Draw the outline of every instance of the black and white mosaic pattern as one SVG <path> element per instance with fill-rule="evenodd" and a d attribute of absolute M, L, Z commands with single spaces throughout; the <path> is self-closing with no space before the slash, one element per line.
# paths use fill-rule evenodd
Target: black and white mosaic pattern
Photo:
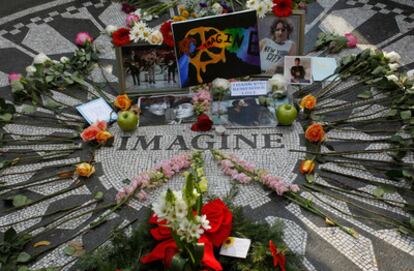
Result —
<path fill-rule="evenodd" d="M 227 130 L 225 139 L 212 131 L 196 139 L 197 134 L 190 132 L 189 125 L 141 127 L 132 134 L 122 133 L 115 124 L 111 129 L 116 138 L 114 147 L 101 149 L 96 152 L 97 174 L 79 188 L 13 213 L 0 213 L 0 231 L 4 233 L 9 223 L 52 212 L 70 203 L 88 205 L 85 210 L 94 210 L 100 204 L 90 204 L 91 196 L 98 191 L 105 191 L 105 200 L 112 201 L 117 191 L 123 186 L 122 180 L 129 178 L 178 153 L 192 149 L 204 149 L 213 146 L 226 152 L 233 152 L 281 177 L 287 182 L 291 183 L 304 181 L 298 170 L 302 154 L 289 152 L 289 149 L 305 149 L 302 126 L 298 123 L 290 128 L 244 129 Z M 349 218 L 344 213 L 357 214 L 357 210 L 351 205 L 320 195 L 316 198 L 303 192 L 305 196 L 358 231 L 358 238 L 353 238 L 337 228 L 328 227 L 322 220 L 256 185 L 241 186 L 241 192 L 236 199 L 236 204 L 242 205 L 250 219 L 274 223 L 279 220 L 285 221 L 285 240 L 290 249 L 304 256 L 303 263 L 307 270 L 360 270 L 369 271 L 414 270 L 414 239 L 400 235 L 396 230 Z M 63 0 L 47 1 L 15 0 L 16 4 L 9 5 L 1 3 L 0 22 L 0 96 L 11 100 L 7 77 L 10 72 L 23 72 L 36 54 L 43 52 L 55 59 L 71 54 L 75 48 L 74 40 L 77 33 L 85 31 L 90 33 L 101 48 L 101 62 L 104 67 L 105 79 L 100 69 L 94 70 L 90 79 L 96 82 L 111 82 L 106 90 L 111 98 L 116 94 L 117 85 L 115 57 L 109 37 L 101 33 L 108 24 L 123 26 L 126 15 L 121 12 L 120 5 L 107 0 Z M 361 42 L 356 49 L 344 51 L 341 55 L 352 53 L 368 47 L 375 47 L 388 51 L 397 50 L 402 56 L 402 63 L 409 69 L 414 68 L 414 3 L 410 0 L 320 0 L 308 6 L 306 21 L 306 51 L 311 50 L 319 32 L 330 31 L 342 34 L 350 32 L 357 36 Z M 39 268 L 51 265 L 66 265 L 65 269 L 69 270 L 76 259 L 65 255 L 63 250 L 67 241 L 80 241 L 87 250 L 101 244 L 115 225 L 126 224 L 137 217 L 142 217 L 154 198 L 167 187 L 180 188 L 183 180 L 177 177 L 164 186 L 151 192 L 149 201 L 144 204 L 134 201 L 97 230 L 82 234 L 85 228 L 102 212 L 97 211 L 62 224 L 48 234 L 47 239 L 57 246 L 39 259 L 32 267 Z M 38 175 L 32 170 L 47 171 L 47 166 L 68 164 L 83 161 L 87 155 L 80 151 L 69 158 L 13 167 L 1 172 L 5 174 L 21 172 L 1 180 L 11 184 L 29 181 Z M 230 190 L 231 183 L 218 169 L 210 154 L 206 151 L 206 172 L 211 193 L 223 195 Z M 40 135 L 71 132 L 71 130 L 51 128 L 43 124 L 9 124 L 2 127 L 2 131 L 31 135 Z M 359 131 L 333 131 L 327 136 L 366 140 L 366 149 L 382 148 L 383 144 L 369 142 L 379 138 Z M 34 198 L 52 194 L 73 185 L 71 180 L 29 188 L 27 193 Z M 347 168 L 327 163 L 322 166 L 354 176 L 368 178 L 387 184 L 393 180 L 381 178 L 363 168 Z M 73 106 L 92 98 L 90 94 L 80 91 L 71 96 L 55 92 L 54 97 L 63 103 Z M 369 205 L 384 213 L 408 217 L 413 215 L 398 211 L 380 203 L 358 198 L 352 198 L 358 204 Z M 19 232 L 33 227 L 48 226 L 48 219 L 37 218 L 16 224 L 15 229 Z M 30 149 L 39 154 L 44 150 L 61 150 L 65 146 L 49 145 L 38 146 L 17 146 L 12 149 Z M 354 114 L 348 97 L 339 97 L 325 102 L 351 108 L 347 114 Z M 148 141 L 158 136 L 161 142 L 157 149 L 152 144 L 146 147 L 136 141 L 141 137 Z M 375 187 L 355 182 L 354 187 L 371 193 Z M 384 155 L 359 155 L 354 157 L 384 160 L 390 159 Z M 399 201 L 413 201 L 395 192 L 386 196 Z M 325 205 L 321 200 L 328 201 L 342 212 Z M 70 117 L 79 118 L 75 111 L 65 113 Z M 330 186 L 329 181 L 319 177 L 317 181 Z M 52 115 L 54 113 L 38 109 L 39 113 Z M 12 148 L 1 148 L 2 153 Z M 184 143 L 175 140 L 180 136 Z M 269 138 L 273 141 L 266 147 Z M 381 108 L 370 108 L 375 112 Z M 400 182 L 395 185 L 407 185 Z"/>

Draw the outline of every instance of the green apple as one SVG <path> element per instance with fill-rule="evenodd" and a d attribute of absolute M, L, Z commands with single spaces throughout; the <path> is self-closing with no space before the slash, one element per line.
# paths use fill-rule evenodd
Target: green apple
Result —
<path fill-rule="evenodd" d="M 137 114 L 131 111 L 122 111 L 118 113 L 117 123 L 122 130 L 126 132 L 135 130 L 137 126 L 138 122 L 138 119 Z"/>
<path fill-rule="evenodd" d="M 297 116 L 297 111 L 295 107 L 293 105 L 289 104 L 281 104 L 277 109 L 276 114 L 278 121 L 280 125 L 290 125 L 293 123 Z"/>

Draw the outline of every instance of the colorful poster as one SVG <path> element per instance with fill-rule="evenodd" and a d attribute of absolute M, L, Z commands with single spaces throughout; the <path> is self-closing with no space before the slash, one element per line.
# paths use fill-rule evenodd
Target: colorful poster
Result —
<path fill-rule="evenodd" d="M 174 36 L 180 82 L 181 87 L 186 87 L 211 82 L 217 77 L 226 78 L 231 78 L 260 73 L 260 55 L 256 12 L 252 10 L 192 20 L 173 23 L 172 26 Z"/>

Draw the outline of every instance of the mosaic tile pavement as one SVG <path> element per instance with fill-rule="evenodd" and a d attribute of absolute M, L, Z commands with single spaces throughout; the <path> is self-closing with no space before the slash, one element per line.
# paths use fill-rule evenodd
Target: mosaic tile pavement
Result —
<path fill-rule="evenodd" d="M 76 258 L 67 256 L 63 252 L 66 242 L 75 240 L 81 242 L 87 250 L 101 244 L 114 226 L 127 224 L 137 218 L 141 218 L 153 199 L 168 187 L 175 188 L 181 187 L 183 180 L 176 176 L 167 185 L 151 192 L 149 201 L 143 203 L 132 201 L 129 207 L 112 216 L 106 224 L 95 231 L 86 232 L 87 227 L 102 211 L 93 211 L 101 205 L 91 203 L 91 196 L 98 191 L 105 191 L 105 200 L 111 201 L 125 178 L 130 178 L 160 161 L 180 152 L 195 149 L 203 150 L 213 147 L 221 149 L 225 152 L 233 152 L 280 176 L 289 183 L 305 181 L 298 171 L 299 161 L 304 157 L 299 153 L 291 153 L 289 149 L 306 149 L 301 125 L 298 123 L 289 128 L 243 129 L 228 130 L 224 137 L 211 132 L 199 136 L 189 131 L 189 125 L 141 127 L 133 134 L 124 134 L 115 126 L 110 128 L 116 138 L 113 148 L 99 149 L 96 154 L 97 174 L 88 182 L 69 192 L 11 214 L 3 212 L 4 206 L 0 205 L 0 232 L 5 232 L 8 224 L 34 216 L 50 213 L 69 204 L 82 204 L 90 213 L 68 222 L 63 218 L 56 220 L 57 229 L 50 231 L 46 237 L 56 246 L 31 266 L 39 268 L 51 265 L 65 265 L 65 270 L 70 270 Z M 241 192 L 235 200 L 251 219 L 271 223 L 281 220 L 286 224 L 285 241 L 291 250 L 303 255 L 303 264 L 306 270 L 364 270 L 368 271 L 385 270 L 414 270 L 414 240 L 401 235 L 393 229 L 371 224 L 345 216 L 356 212 L 354 207 L 316 193 L 317 198 L 303 192 L 305 196 L 358 231 L 360 237 L 354 238 L 337 229 L 326 226 L 324 222 L 293 204 L 289 204 L 257 185 L 241 186 Z M 88 31 L 101 47 L 101 61 L 109 68 L 105 74 L 111 83 L 105 90 L 110 96 L 115 95 L 117 86 L 115 58 L 109 39 L 101 33 L 107 24 L 123 25 L 125 16 L 120 10 L 120 5 L 106 0 L 77 1 L 73 0 L 58 0 L 45 2 L 16 0 L 25 8 L 17 11 L 5 6 L 0 12 L 0 96 L 10 100 L 7 74 L 14 71 L 23 72 L 37 53 L 44 52 L 54 59 L 70 54 L 76 47 L 73 42 L 77 32 Z M 357 49 L 345 51 L 343 55 L 372 46 L 387 50 L 396 50 L 403 56 L 402 61 L 408 70 L 414 68 L 414 6 L 409 0 L 381 1 L 365 0 L 322 0 L 308 6 L 306 21 L 306 50 L 310 51 L 318 33 L 322 31 L 334 31 L 340 34 L 350 32 L 358 36 L 361 42 Z M 2 180 L 10 184 L 30 182 L 47 171 L 47 167 L 80 162 L 88 156 L 85 152 L 77 151 L 72 157 L 13 167 L 2 172 L 8 176 Z M 221 174 L 210 154 L 206 152 L 206 173 L 210 183 L 209 192 L 219 195 L 225 195 L 231 187 L 231 182 Z M 11 124 L 1 127 L 3 131 L 28 135 L 42 135 L 71 132 L 71 130 L 51 128 L 44 123 Z M 74 183 L 70 180 L 28 188 L 26 192 L 30 197 L 38 198 L 72 187 Z M 351 129 L 347 131 L 331 130 L 328 137 L 350 137 L 366 141 L 366 149 L 381 149 L 384 144 L 370 143 L 376 136 Z M 392 182 L 362 168 L 347 168 L 327 163 L 323 167 L 361 178 L 370 178 L 382 183 Z M 90 99 L 92 95 L 79 92 L 75 96 L 55 92 L 54 97 L 61 102 L 72 106 Z M 408 213 L 400 212 L 381 203 L 354 197 L 355 203 L 372 206 L 388 214 L 411 217 Z M 39 146 L 14 146 L 0 151 L 30 150 L 41 155 L 42 150 L 62 150 L 63 146 L 48 144 Z M 35 227 L 50 227 L 49 219 L 36 218 L 17 224 L 15 228 L 18 232 Z M 344 113 L 357 115 L 362 112 L 352 110 L 352 98 L 338 96 L 325 102 L 345 107 Z M 97 82 L 106 82 L 100 70 L 95 70 L 89 79 Z M 386 196 L 396 200 L 409 202 L 413 200 L 395 192 Z M 355 182 L 355 187 L 362 191 L 372 192 L 375 187 Z M 387 160 L 385 155 L 359 155 L 353 157 Z M 67 111 L 65 116 L 79 118 L 75 111 Z M 330 181 L 319 176 L 317 182 L 330 185 Z M 39 109 L 39 114 L 53 115 L 54 113 Z M 370 108 L 368 112 L 375 112 L 382 108 Z M 338 209 L 323 204 L 325 200 Z M 155 27 L 160 22 L 152 22 Z"/>

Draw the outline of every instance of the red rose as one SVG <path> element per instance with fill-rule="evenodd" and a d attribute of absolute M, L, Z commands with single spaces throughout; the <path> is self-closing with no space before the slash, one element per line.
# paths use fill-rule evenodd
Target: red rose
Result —
<path fill-rule="evenodd" d="M 154 239 L 159 240 L 163 240 L 169 238 L 171 238 L 171 232 L 169 228 L 165 226 L 166 222 L 165 220 L 158 222 L 158 218 L 155 214 L 150 218 L 149 223 L 151 224 L 155 224 L 159 226 L 151 229 L 150 232 Z"/>
<path fill-rule="evenodd" d="M 198 118 L 196 123 L 193 124 L 191 128 L 192 131 L 207 131 L 211 130 L 213 123 L 209 117 L 205 114 L 201 114 Z"/>
<path fill-rule="evenodd" d="M 117 46 L 121 46 L 129 44 L 131 41 L 129 36 L 130 32 L 131 31 L 127 28 L 120 28 L 112 34 L 112 40 L 114 45 Z"/>
<path fill-rule="evenodd" d="M 232 214 L 228 207 L 219 199 L 211 201 L 206 204 L 202 207 L 201 213 L 206 216 L 210 224 L 211 228 L 205 232 L 206 237 L 212 242 L 214 246 L 218 247 L 227 239 L 231 232 L 232 226 Z"/>
<path fill-rule="evenodd" d="M 172 25 L 172 20 L 170 20 L 163 23 L 160 28 L 160 32 L 162 33 L 163 37 L 163 41 L 166 45 L 170 47 L 174 47 L 174 43 L 172 30 L 171 23 Z"/>
<path fill-rule="evenodd" d="M 292 13 L 292 0 L 273 0 L 274 5 L 275 4 L 272 9 L 273 13 L 278 17 L 287 17 L 291 15 Z"/>
<path fill-rule="evenodd" d="M 137 8 L 133 6 L 128 4 L 129 3 L 123 3 L 122 6 L 122 11 L 128 14 L 135 11 L 136 9 Z"/>

